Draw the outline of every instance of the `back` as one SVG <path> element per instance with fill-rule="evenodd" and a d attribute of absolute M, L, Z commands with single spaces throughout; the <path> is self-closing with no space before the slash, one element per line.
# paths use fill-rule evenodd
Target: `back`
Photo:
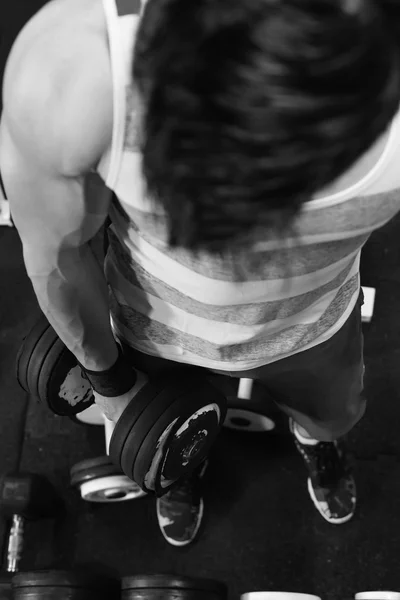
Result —
<path fill-rule="evenodd" d="M 196 255 L 185 250 L 168 248 L 166 222 L 163 211 L 147 196 L 141 169 L 141 158 L 138 148 L 138 107 L 131 72 L 135 35 L 143 6 L 134 6 L 121 0 L 103 0 L 106 17 L 114 82 L 114 127 L 113 142 L 99 165 L 98 172 L 114 196 L 111 212 L 110 246 L 106 262 L 106 274 L 110 289 L 113 327 L 120 337 L 139 351 L 177 361 L 231 371 L 255 368 L 307 349 L 328 339 L 340 329 L 354 308 L 360 289 L 359 271 L 360 251 L 373 230 L 383 225 L 396 214 L 400 207 L 400 177 L 397 166 L 400 144 L 400 123 L 396 117 L 389 135 L 372 151 L 366 174 L 356 166 L 350 180 L 357 181 L 348 186 L 348 176 L 305 205 L 296 224 L 296 234 L 291 240 L 259 236 L 246 255 L 227 253 L 221 258 L 202 251 Z"/>

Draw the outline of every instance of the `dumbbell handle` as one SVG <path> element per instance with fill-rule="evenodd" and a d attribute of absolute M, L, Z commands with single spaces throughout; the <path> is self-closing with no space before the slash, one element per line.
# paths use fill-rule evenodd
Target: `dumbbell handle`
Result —
<path fill-rule="evenodd" d="M 13 514 L 12 523 L 9 535 L 7 555 L 7 572 L 14 573 L 18 571 L 18 566 L 22 555 L 24 531 L 24 518 L 19 515 Z"/>
<path fill-rule="evenodd" d="M 244 378 L 240 378 L 239 382 L 238 391 L 238 398 L 246 400 L 250 400 L 251 398 L 252 393 L 253 381 L 252 379 Z"/>

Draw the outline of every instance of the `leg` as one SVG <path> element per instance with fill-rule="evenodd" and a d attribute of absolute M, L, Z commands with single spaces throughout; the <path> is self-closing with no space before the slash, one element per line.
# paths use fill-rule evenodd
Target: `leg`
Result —
<path fill-rule="evenodd" d="M 366 406 L 366 401 L 362 394 L 364 369 L 363 360 L 363 342 L 361 324 L 362 295 L 353 312 L 346 323 L 338 333 L 325 343 L 317 347 L 276 363 L 257 370 L 257 378 L 262 381 L 279 406 L 290 417 L 290 426 L 297 448 L 303 457 L 309 472 L 308 489 L 315 506 L 326 520 L 332 523 L 342 523 L 350 519 L 354 513 L 356 501 L 355 484 L 347 462 L 343 438 L 363 416 Z"/>
<path fill-rule="evenodd" d="M 191 474 L 182 480 L 164 496 L 156 499 L 156 511 L 159 528 L 164 538 L 173 546 L 185 546 L 194 541 L 198 534 L 202 521 L 204 510 L 204 503 L 202 495 L 202 481 L 207 465 L 207 460 Z M 121 341 L 125 355 L 130 359 L 133 366 L 151 378 L 176 373 L 177 378 L 190 370 L 199 372 L 200 368 L 191 366 L 144 354 L 135 350 Z"/>

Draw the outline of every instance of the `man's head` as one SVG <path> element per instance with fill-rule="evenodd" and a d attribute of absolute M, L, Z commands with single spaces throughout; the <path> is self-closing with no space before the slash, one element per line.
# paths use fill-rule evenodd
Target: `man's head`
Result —
<path fill-rule="evenodd" d="M 242 243 L 259 229 L 281 232 L 292 223 L 302 204 L 352 166 L 387 128 L 398 109 L 400 98 L 400 11 L 395 0 L 225 0 L 149 0 L 138 32 L 133 69 L 133 74 L 144 108 L 142 145 L 144 174 L 150 194 L 164 207 L 169 218 L 170 241 L 172 245 L 221 251 Z"/>

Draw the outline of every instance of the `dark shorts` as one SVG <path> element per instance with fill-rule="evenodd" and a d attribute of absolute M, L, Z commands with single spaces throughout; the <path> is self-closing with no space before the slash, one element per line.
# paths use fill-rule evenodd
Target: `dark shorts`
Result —
<path fill-rule="evenodd" d="M 355 308 L 342 328 L 329 340 L 314 347 L 273 363 L 252 370 L 236 372 L 209 371 L 233 378 L 248 378 L 257 380 L 265 387 L 266 391 L 283 412 L 290 416 L 314 438 L 325 441 L 331 441 L 347 433 L 363 416 L 366 406 L 366 401 L 362 394 L 364 369 L 363 356 L 363 340 L 361 316 L 361 307 L 363 303 L 363 295 L 361 291 Z M 143 354 L 124 345 L 125 350 L 136 367 L 150 376 L 164 375 L 177 370 L 184 371 L 197 370 L 201 368 Z"/>

